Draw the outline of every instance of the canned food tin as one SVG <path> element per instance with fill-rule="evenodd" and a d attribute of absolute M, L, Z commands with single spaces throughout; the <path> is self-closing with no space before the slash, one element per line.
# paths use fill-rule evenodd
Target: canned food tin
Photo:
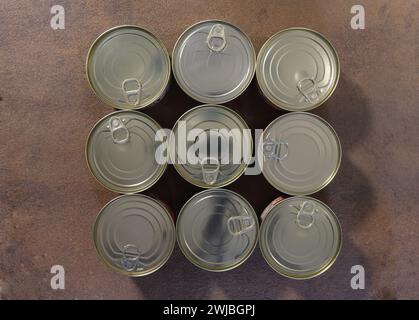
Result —
<path fill-rule="evenodd" d="M 342 245 L 342 233 L 338 219 L 330 208 L 320 201 L 310 197 L 298 196 L 279 201 L 274 201 L 264 210 L 260 233 L 260 247 L 263 255 L 268 264 L 277 272 L 287 277 L 295 279 L 306 279 L 315 277 L 326 271 L 336 260 Z"/>
<path fill-rule="evenodd" d="M 232 100 L 241 94 L 251 82 L 255 72 L 256 56 L 251 40 L 237 27 L 229 23 L 218 20 L 208 20 L 196 24 L 187 29 L 179 38 L 174 47 L 172 57 L 172 66 L 175 79 L 184 92 L 194 99 L 203 103 L 221 104 Z"/>
<path fill-rule="evenodd" d="M 170 59 L 166 49 L 161 41 L 149 31 L 136 26 L 118 26 L 105 32 L 94 41 L 87 55 L 86 68 L 87 78 L 92 89 L 103 102 L 117 109 L 142 109 L 155 103 L 163 97 L 167 89 L 170 77 Z"/>
<path fill-rule="evenodd" d="M 245 122 L 237 113 L 226 107 L 219 105 L 201 105 L 190 110 L 181 116 L 173 128 L 169 141 L 170 159 L 178 173 L 187 181 L 202 188 L 211 188 L 225 186 L 236 180 L 246 169 L 252 154 L 253 142 L 250 130 Z"/>
<path fill-rule="evenodd" d="M 305 112 L 292 112 L 279 117 L 269 124 L 263 133 L 258 148 L 259 162 L 262 166 L 262 173 L 270 184 L 282 192 L 292 195 L 307 195 L 317 192 L 327 185 L 335 177 L 340 165 L 342 152 L 339 139 L 333 128 L 321 117 Z"/>
<path fill-rule="evenodd" d="M 336 51 L 329 41 L 321 34 L 313 30 L 302 28 L 292 28 L 280 32 L 272 36 L 262 47 L 257 57 L 256 75 L 258 84 L 262 94 L 275 106 L 290 111 L 307 111 L 315 108 L 323 103 L 331 96 L 337 85 L 340 73 L 340 65 Z"/>
<path fill-rule="evenodd" d="M 163 155 L 159 155 L 160 146 L 166 143 L 159 124 L 150 117 L 140 112 L 132 111 L 117 111 L 106 116 L 97 122 L 91 131 L 87 140 L 86 147 L 86 158 L 89 169 L 95 178 L 104 186 L 112 191 L 120 193 L 134 193 L 143 191 L 152 186 L 163 174 L 167 166 L 167 162 Z"/>
<path fill-rule="evenodd" d="M 94 241 L 96 249 L 102 261 L 113 270 L 125 275 L 134 277 L 147 275 L 155 271 L 165 264 L 172 252 L 176 241 L 174 223 L 169 210 L 160 202 L 148 196 L 142 195 L 124 195 L 111 200 L 98 214 L 94 227 Z"/>
<path fill-rule="evenodd" d="M 257 217 L 252 207 L 243 197 L 236 193 L 225 189 L 214 189 L 201 192 L 192 197 L 182 208 L 177 220 L 176 229 L 178 243 L 184 255 L 194 264 L 203 269 L 211 271 L 227 271 L 240 265 L 250 256 L 256 246 L 259 226 Z"/>

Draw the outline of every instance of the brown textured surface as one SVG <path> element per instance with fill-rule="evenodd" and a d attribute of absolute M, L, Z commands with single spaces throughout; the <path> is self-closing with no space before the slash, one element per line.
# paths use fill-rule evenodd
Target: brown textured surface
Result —
<path fill-rule="evenodd" d="M 367 30 L 355 31 L 350 28 L 351 1 L 181 1 L 76 1 L 29 1 L 1 0 L 0 5 L 0 226 L 0 298 L 87 298 L 180 299 L 185 298 L 278 299 L 287 298 L 310 299 L 419 298 L 419 178 L 418 43 L 419 11 L 418 0 L 396 0 L 354 1 L 365 5 Z M 188 262 L 177 249 L 167 265 L 151 276 L 134 280 L 112 273 L 101 264 L 94 250 L 91 231 L 96 214 L 115 195 L 98 185 L 90 175 L 84 161 L 84 143 L 90 129 L 97 120 L 113 110 L 100 102 L 89 89 L 85 76 L 84 65 L 87 50 L 98 34 L 117 24 L 137 24 L 147 27 L 160 37 L 170 52 L 178 35 L 191 24 L 207 18 L 221 18 L 238 25 L 249 35 L 258 51 L 265 40 L 275 32 L 290 26 L 304 26 L 323 32 L 337 48 L 343 66 L 341 79 L 333 98 L 313 112 L 324 117 L 334 126 L 342 141 L 344 153 L 341 169 L 336 178 L 325 190 L 316 195 L 334 209 L 341 221 L 344 233 L 343 250 L 335 265 L 324 275 L 309 281 L 291 281 L 276 274 L 266 265 L 258 249 L 245 264 L 233 271 L 217 274 L 202 271 Z M 241 114 L 252 128 L 263 128 L 280 113 L 265 104 L 254 84 L 239 98 L 227 104 Z M 198 103 L 188 98 L 173 81 L 170 91 L 160 104 L 146 111 L 164 127 L 171 128 L 178 116 Z M 177 212 L 182 204 L 199 189 L 183 181 L 171 167 L 163 177 L 147 194 L 157 194 Z M 261 176 L 244 176 L 228 187 L 246 196 L 259 213 L 272 200 L 279 195 Z M 49 270 L 53 264 L 64 265 L 66 272 L 66 290 L 51 291 Z M 350 286 L 350 267 L 361 263 L 366 269 L 366 290 L 353 291 Z M 66 10 L 66 29 L 54 31 L 50 27 L 50 6 L 62 3 Z"/>

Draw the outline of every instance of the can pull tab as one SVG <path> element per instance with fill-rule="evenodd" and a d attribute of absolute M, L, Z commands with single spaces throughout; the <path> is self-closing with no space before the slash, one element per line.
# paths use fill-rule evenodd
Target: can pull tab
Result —
<path fill-rule="evenodd" d="M 206 42 L 210 50 L 215 52 L 219 52 L 223 50 L 225 48 L 226 44 L 225 34 L 225 30 L 222 24 L 214 24 L 210 30 L 208 35 L 207 38 Z"/>
<path fill-rule="evenodd" d="M 315 80 L 311 78 L 305 78 L 297 82 L 297 87 L 299 91 L 304 97 L 306 101 L 310 103 L 314 103 L 318 101 L 320 97 L 321 92 Z"/>
<path fill-rule="evenodd" d="M 218 159 L 213 157 L 204 157 L 201 161 L 201 166 L 203 177 L 204 182 L 210 185 L 214 184 L 217 180 L 219 174 L 220 168 L 220 163 Z"/>
<path fill-rule="evenodd" d="M 126 244 L 128 245 L 125 245 L 122 252 L 123 256 L 121 260 L 121 264 L 124 269 L 125 270 L 129 272 L 136 270 L 142 269 L 143 268 L 139 268 L 140 264 L 139 260 L 140 258 L 140 252 L 137 246 L 130 244 Z"/>
<path fill-rule="evenodd" d="M 137 79 L 131 78 L 129 79 L 125 79 L 122 84 L 122 90 L 124 91 L 126 98 L 126 102 L 130 104 L 135 106 L 139 105 L 141 97 L 141 88 L 142 88 L 141 84 Z"/>
<path fill-rule="evenodd" d="M 227 221 L 227 226 L 228 230 L 233 236 L 237 236 L 245 233 L 252 229 L 255 225 L 255 222 L 253 218 L 249 216 L 232 216 L 234 217 L 230 217 Z"/>
<path fill-rule="evenodd" d="M 298 225 L 302 228 L 307 229 L 311 227 L 313 225 L 314 221 L 315 206 L 313 202 L 309 201 L 304 201 L 297 215 L 296 221 Z"/>
<path fill-rule="evenodd" d="M 129 132 L 124 123 L 125 121 L 126 120 L 115 116 L 114 116 L 110 118 L 108 127 L 111 133 L 112 138 L 113 142 L 118 144 L 122 144 L 128 141 L 129 139 Z"/>
<path fill-rule="evenodd" d="M 288 155 L 289 149 L 288 142 L 287 142 L 280 140 L 277 141 L 271 138 L 267 138 L 267 139 L 263 141 L 263 155 L 268 159 L 273 159 L 281 161 L 285 159 Z"/>

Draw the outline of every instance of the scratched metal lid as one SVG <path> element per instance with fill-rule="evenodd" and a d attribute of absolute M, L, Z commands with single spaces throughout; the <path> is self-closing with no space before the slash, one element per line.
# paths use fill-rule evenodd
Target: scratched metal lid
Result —
<path fill-rule="evenodd" d="M 178 243 L 183 253 L 192 263 L 201 268 L 211 271 L 225 271 L 235 268 L 245 261 L 251 254 L 256 246 L 259 226 L 257 217 L 251 205 L 241 196 L 235 192 L 223 189 L 213 189 L 201 192 L 192 197 L 182 208 L 177 220 L 176 229 Z"/>
<path fill-rule="evenodd" d="M 317 192 L 327 185 L 335 177 L 340 165 L 342 152 L 338 136 L 332 127 L 322 118 L 313 114 L 304 112 L 292 112 L 279 117 L 270 123 L 264 131 L 261 142 L 258 148 L 259 163 L 262 164 L 262 172 L 268 182 L 278 190 L 291 195 L 307 195 Z"/>
<path fill-rule="evenodd" d="M 341 249 L 342 243 L 342 233 L 338 219 L 330 208 L 320 201 L 310 197 L 299 196 L 273 202 L 264 210 L 260 233 L 260 247 L 263 255 L 268 264 L 277 272 L 287 277 L 297 279 L 305 279 L 312 278 L 326 271 L 335 261 Z"/>
<path fill-rule="evenodd" d="M 98 215 L 94 227 L 94 242 L 98 253 L 105 264 L 114 270 L 122 274 L 130 276 L 141 276 L 149 274 L 160 268 L 169 258 L 173 250 L 175 243 L 175 227 L 170 213 L 166 207 L 158 201 L 148 196 L 142 195 L 123 195 L 112 200 L 102 208 Z"/>
<path fill-rule="evenodd" d="M 190 110 L 181 116 L 175 125 L 170 136 L 169 145 L 171 162 L 180 175 L 190 183 L 203 188 L 211 188 L 224 186 L 231 183 L 237 179 L 244 173 L 251 158 L 253 145 L 251 133 L 246 123 L 237 113 L 226 107 L 219 105 L 201 105 Z"/>
<path fill-rule="evenodd" d="M 163 174 L 167 165 L 165 158 L 159 151 L 161 145 L 166 143 L 161 131 L 158 131 L 162 128 L 150 117 L 142 113 L 135 111 L 117 111 L 106 116 L 97 122 L 91 131 L 87 140 L 86 147 L 86 157 L 89 169 L 95 178 L 104 186 L 110 190 L 120 193 L 134 193 L 143 191 L 153 185 Z"/>
<path fill-rule="evenodd" d="M 340 73 L 340 66 L 337 54 L 330 42 L 321 34 L 313 30 L 302 28 L 292 28 L 280 32 L 272 36 L 262 47 L 257 57 L 256 76 L 260 89 L 265 97 L 275 106 L 290 111 L 308 111 L 322 104 L 331 96 L 337 85 Z"/>
<path fill-rule="evenodd" d="M 165 93 L 170 79 L 170 59 L 166 49 L 161 41 L 149 31 L 136 26 L 120 26 L 108 30 L 98 37 L 92 45 L 87 56 L 86 67 L 87 77 L 92 89 L 103 102 L 117 109 L 137 109 L 144 108 L 158 101 Z"/>
<path fill-rule="evenodd" d="M 187 29 L 179 38 L 174 47 L 172 56 L 173 72 L 176 80 L 185 93 L 196 100 L 205 103 L 221 104 L 229 101 L 240 95 L 248 86 L 251 82 L 255 72 L 256 56 L 251 40 L 237 27 L 226 22 L 218 20 L 208 20 L 196 24 Z"/>

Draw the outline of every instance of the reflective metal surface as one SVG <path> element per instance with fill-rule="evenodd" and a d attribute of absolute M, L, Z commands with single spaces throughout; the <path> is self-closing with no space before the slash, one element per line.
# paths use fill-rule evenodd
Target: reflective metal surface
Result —
<path fill-rule="evenodd" d="M 166 207 L 158 201 L 150 197 L 143 195 L 124 195 L 111 200 L 98 214 L 94 228 L 94 240 L 97 251 L 104 263 L 112 269 L 122 274 L 130 276 L 141 276 L 149 274 L 160 268 L 169 258 L 173 250 L 175 243 L 175 227 L 170 213 Z"/>
<path fill-rule="evenodd" d="M 279 117 L 270 123 L 264 131 L 258 150 L 259 163 L 262 164 L 262 172 L 269 183 L 280 191 L 292 195 L 306 195 L 314 193 L 326 186 L 334 177 L 339 169 L 342 153 L 338 136 L 332 127 L 321 117 L 306 112 L 292 112 Z"/>
<path fill-rule="evenodd" d="M 91 88 L 102 101 L 111 106 L 118 109 L 139 109 L 147 107 L 161 99 L 167 90 L 170 77 L 170 61 L 169 56 L 162 42 L 150 32 L 137 26 L 120 26 L 108 30 L 97 38 L 89 50 L 86 63 L 86 71 Z"/>
<path fill-rule="evenodd" d="M 226 22 L 218 20 L 210 20 L 197 23 L 186 30 L 179 38 L 174 47 L 172 56 L 173 62 L 173 72 L 176 80 L 185 93 L 200 102 L 207 103 L 222 104 L 239 96 L 249 85 L 254 75 L 256 60 L 254 48 L 249 38 L 237 27 Z"/>
<path fill-rule="evenodd" d="M 237 193 L 222 189 L 214 189 L 204 191 L 195 195 L 184 205 L 179 214 L 176 226 L 178 243 L 183 253 L 192 263 L 201 268 L 211 271 L 224 271 L 232 269 L 238 266 L 248 258 L 256 246 L 259 226 L 257 216 L 249 203 Z"/>
<path fill-rule="evenodd" d="M 162 158 L 156 157 L 156 153 L 161 145 L 166 143 L 162 136 L 160 140 L 165 142 L 160 142 L 156 141 L 156 137 L 157 133 L 161 128 L 153 119 L 145 114 L 134 111 L 117 111 L 106 116 L 97 122 L 91 131 L 87 140 L 85 152 L 88 166 L 94 177 L 105 187 L 115 192 L 122 193 L 134 193 L 143 191 L 152 186 L 163 174 L 168 163 Z"/>
<path fill-rule="evenodd" d="M 174 127 L 169 141 L 170 157 L 175 168 L 184 179 L 197 186 L 205 188 L 211 188 L 225 186 L 236 180 L 246 169 L 251 157 L 253 145 L 252 136 L 246 123 L 237 113 L 226 107 L 218 105 L 203 105 L 191 109 L 179 118 Z"/>
<path fill-rule="evenodd" d="M 341 249 L 342 243 L 341 228 L 337 218 L 331 209 L 320 201 L 310 197 L 297 196 L 280 201 L 275 201 L 267 207 L 262 215 L 263 217 L 260 233 L 260 248 L 265 259 L 274 270 L 285 276 L 296 279 L 306 279 L 314 277 L 326 271 L 336 259 Z"/>
<path fill-rule="evenodd" d="M 272 36 L 262 47 L 258 55 L 256 70 L 256 76 L 262 94 L 275 106 L 290 111 L 308 111 L 320 105 L 330 97 L 337 85 L 340 73 L 339 60 L 336 51 L 327 39 L 318 32 L 303 28 L 292 28 L 280 32 Z"/>

